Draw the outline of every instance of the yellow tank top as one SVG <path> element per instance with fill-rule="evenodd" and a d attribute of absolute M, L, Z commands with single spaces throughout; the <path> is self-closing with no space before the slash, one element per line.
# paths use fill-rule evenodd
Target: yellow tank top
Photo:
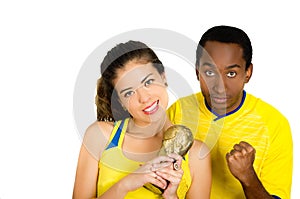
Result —
<path fill-rule="evenodd" d="M 110 137 L 108 144 L 106 148 L 103 152 L 98 164 L 99 170 L 98 180 L 97 185 L 97 197 L 99 197 L 113 185 L 121 179 L 130 173 L 138 169 L 143 162 L 139 162 L 128 159 L 122 152 L 122 145 L 127 126 L 129 119 L 126 119 L 121 121 L 116 122 Z M 190 172 L 188 164 L 188 156 L 187 154 L 182 162 L 182 168 L 184 172 L 182 179 L 177 191 L 178 198 L 184 198 L 191 184 L 191 179 Z M 125 199 L 136 199 L 145 198 L 149 199 L 156 198 L 163 198 L 162 196 L 153 192 L 149 190 L 144 187 L 142 187 L 134 191 L 127 193 Z"/>

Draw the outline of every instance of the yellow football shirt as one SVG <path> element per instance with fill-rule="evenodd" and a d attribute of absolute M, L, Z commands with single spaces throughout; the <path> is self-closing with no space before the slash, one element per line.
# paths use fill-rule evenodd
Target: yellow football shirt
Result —
<path fill-rule="evenodd" d="M 228 168 L 225 156 L 232 149 L 234 144 L 245 141 L 252 145 L 256 151 L 254 164 L 254 168 L 261 182 L 269 194 L 277 196 L 283 199 L 290 198 L 290 193 L 292 177 L 293 151 L 291 132 L 289 124 L 285 117 L 277 110 L 273 107 L 260 99 L 244 91 L 244 96 L 242 102 L 238 108 L 230 113 L 222 116 L 213 114 L 206 104 L 203 95 L 199 93 L 184 97 L 176 101 L 168 110 L 168 114 L 171 121 L 175 124 L 180 124 L 185 125 L 191 129 L 196 138 L 206 143 L 210 149 L 212 161 L 212 186 L 211 199 L 240 199 L 245 198 L 242 187 L 238 180 L 231 174 Z"/>

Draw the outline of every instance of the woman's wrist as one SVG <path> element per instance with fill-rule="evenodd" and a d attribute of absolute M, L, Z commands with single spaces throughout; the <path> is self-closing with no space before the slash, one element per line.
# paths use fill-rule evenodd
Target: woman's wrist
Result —
<path fill-rule="evenodd" d="M 130 191 L 128 187 L 126 186 L 126 182 L 122 179 L 114 185 L 116 186 L 116 191 L 117 191 L 119 195 L 123 195 L 125 197 L 126 194 Z"/>
<path fill-rule="evenodd" d="M 167 198 L 165 199 L 178 199 L 178 197 L 179 196 L 175 195 Z"/>
<path fill-rule="evenodd" d="M 163 197 L 166 199 L 178 199 L 178 198 L 177 194 L 173 194 L 175 195 L 169 195 Z"/>

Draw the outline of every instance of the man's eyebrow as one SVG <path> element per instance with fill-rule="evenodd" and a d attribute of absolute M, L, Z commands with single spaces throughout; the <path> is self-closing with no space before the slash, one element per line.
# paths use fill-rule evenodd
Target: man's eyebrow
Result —
<path fill-rule="evenodd" d="M 233 64 L 233 65 L 226 66 L 226 69 L 230 69 L 234 68 L 238 67 L 236 68 L 241 68 L 241 66 L 237 64 Z M 217 67 L 213 64 L 208 62 L 204 62 L 201 66 L 206 66 L 213 67 Z"/>
<path fill-rule="evenodd" d="M 215 65 L 209 62 L 205 62 L 200 66 L 206 66 L 213 67 L 217 67 Z"/>
<path fill-rule="evenodd" d="M 141 83 L 144 83 L 147 79 L 149 76 L 153 75 L 153 73 L 151 73 L 147 75 L 141 80 Z M 121 94 L 126 91 L 129 90 L 133 89 L 133 87 L 129 87 L 127 88 L 126 88 L 120 91 L 120 95 Z"/>
<path fill-rule="evenodd" d="M 241 68 L 241 66 L 237 64 L 233 64 L 233 65 L 226 66 L 226 69 L 230 69 L 234 68 L 238 67 L 236 68 Z"/>

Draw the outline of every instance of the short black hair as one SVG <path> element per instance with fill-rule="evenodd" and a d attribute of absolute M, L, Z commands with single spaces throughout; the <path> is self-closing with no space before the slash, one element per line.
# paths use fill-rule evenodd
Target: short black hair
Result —
<path fill-rule="evenodd" d="M 202 36 L 198 44 L 196 52 L 196 68 L 198 68 L 201 56 L 202 56 L 203 50 L 207 41 L 215 41 L 225 43 L 231 43 L 238 44 L 243 50 L 243 58 L 245 59 L 246 63 L 246 68 L 247 70 L 252 61 L 252 47 L 251 42 L 247 34 L 242 30 L 238 28 L 230 26 L 221 25 L 219 26 L 215 26 L 207 30 Z"/>

